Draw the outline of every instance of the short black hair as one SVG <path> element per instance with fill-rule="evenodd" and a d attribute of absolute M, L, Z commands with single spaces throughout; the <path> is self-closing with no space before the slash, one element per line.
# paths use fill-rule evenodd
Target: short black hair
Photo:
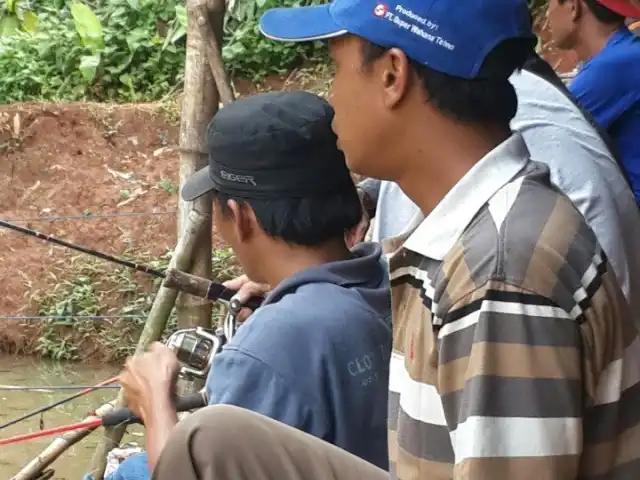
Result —
<path fill-rule="evenodd" d="M 300 198 L 262 199 L 250 199 L 227 194 L 217 191 L 213 191 L 215 206 L 220 209 L 223 216 L 229 215 L 228 200 L 234 200 L 240 204 L 250 206 L 253 210 L 262 230 L 271 237 L 280 239 L 290 244 L 310 247 L 322 245 L 328 241 L 343 238 L 345 233 L 355 227 L 359 222 L 362 216 L 362 208 L 355 185 L 351 188 L 346 188 L 330 193 Z"/>
<path fill-rule="evenodd" d="M 613 11 L 599 2 L 598 0 L 580 0 L 583 2 L 596 18 L 599 21 L 606 24 L 624 24 L 625 20 L 625 17 Z M 564 4 L 568 0 L 558 0 L 560 4 Z"/>
<path fill-rule="evenodd" d="M 531 39 L 510 39 L 504 41 L 491 51 L 484 61 L 477 78 L 466 79 L 445 74 L 411 60 L 410 64 L 420 79 L 423 87 L 429 93 L 429 102 L 442 113 L 462 123 L 476 124 L 507 127 L 517 112 L 517 97 L 514 89 L 508 78 L 514 72 L 521 69 L 533 50 L 533 43 Z M 364 40 L 363 56 L 365 67 L 384 55 L 387 49 Z"/>

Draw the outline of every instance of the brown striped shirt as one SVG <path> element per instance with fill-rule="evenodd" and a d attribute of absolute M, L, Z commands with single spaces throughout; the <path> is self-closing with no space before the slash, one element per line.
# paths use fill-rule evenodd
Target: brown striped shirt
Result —
<path fill-rule="evenodd" d="M 640 479 L 640 340 L 624 297 L 592 231 L 570 201 L 550 184 L 548 167 L 528 160 L 528 151 L 520 135 L 516 133 L 477 164 L 408 235 L 388 241 L 394 315 L 394 349 L 391 364 L 389 415 L 389 443 L 392 477 L 403 480 L 476 479 L 501 480 Z"/>

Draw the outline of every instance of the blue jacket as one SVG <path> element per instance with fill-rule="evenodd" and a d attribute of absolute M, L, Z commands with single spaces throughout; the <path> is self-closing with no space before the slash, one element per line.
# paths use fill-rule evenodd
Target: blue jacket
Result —
<path fill-rule="evenodd" d="M 392 343 L 391 306 L 387 268 L 379 245 L 371 243 L 356 246 L 353 259 L 321 265 L 300 272 L 285 280 L 270 293 L 263 305 L 239 328 L 237 333 L 216 357 L 206 385 L 210 404 L 231 404 L 258 412 L 323 439 L 384 469 L 388 469 L 387 424 L 388 367 Z M 110 480 L 142 480 L 147 469 L 145 455 L 128 458 Z"/>

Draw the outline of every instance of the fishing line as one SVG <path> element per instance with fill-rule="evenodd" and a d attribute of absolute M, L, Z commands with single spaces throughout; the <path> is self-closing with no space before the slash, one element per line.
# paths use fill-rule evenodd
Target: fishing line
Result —
<path fill-rule="evenodd" d="M 0 426 L 0 430 L 4 429 L 15 424 L 28 419 L 52 409 L 56 407 L 80 397 L 93 391 L 100 387 L 106 386 L 116 382 L 119 378 L 119 376 L 115 376 L 96 385 L 85 389 L 77 393 L 62 399 L 58 401 L 40 408 L 8 422 Z"/>

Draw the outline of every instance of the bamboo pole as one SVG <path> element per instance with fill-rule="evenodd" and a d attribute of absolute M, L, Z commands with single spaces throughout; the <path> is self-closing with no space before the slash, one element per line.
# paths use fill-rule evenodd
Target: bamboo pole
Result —
<path fill-rule="evenodd" d="M 199 29 L 201 38 L 205 39 L 205 50 L 207 58 L 216 87 L 219 94 L 219 98 L 223 105 L 231 103 L 235 98 L 233 91 L 225 70 L 221 55 L 221 48 L 218 39 L 221 36 L 216 32 L 215 27 L 211 22 L 211 15 L 208 13 L 211 9 L 215 11 L 216 6 L 209 0 L 209 7 L 206 0 L 196 0 L 194 7 L 196 15 L 196 23 Z M 220 15 L 224 16 L 224 12 Z"/>
<path fill-rule="evenodd" d="M 181 117 L 180 140 L 180 185 L 182 186 L 195 172 L 208 165 L 208 157 L 206 153 L 206 133 L 208 124 L 215 114 L 218 107 L 219 97 L 211 71 L 207 65 L 206 42 L 198 26 L 198 15 L 205 15 L 206 21 L 211 23 L 216 29 L 216 33 L 221 37 L 225 5 L 223 0 L 220 8 L 219 2 L 201 5 L 199 0 L 187 0 L 187 38 L 184 89 Z M 180 328 L 199 326 L 206 328 L 211 327 L 212 307 L 211 302 L 181 294 L 177 300 L 176 309 L 178 316 L 178 324 Z M 211 278 L 212 270 L 212 225 L 209 221 L 207 228 L 208 234 L 201 237 L 196 248 L 193 267 L 190 273 L 203 278 Z M 184 225 L 184 220 L 191 209 L 210 214 L 212 206 L 211 195 L 206 195 L 192 202 L 179 201 L 178 227 L 180 232 Z"/>
<path fill-rule="evenodd" d="M 158 291 L 136 348 L 136 354 L 144 352 L 152 342 L 160 340 L 176 301 L 178 291 L 162 285 Z M 183 233 L 177 244 L 169 265 L 169 269 L 188 270 L 192 263 L 198 239 L 203 233 L 204 227 L 210 223 L 210 219 L 194 210 L 189 213 Z M 104 437 L 96 449 L 90 465 L 90 472 L 95 480 L 103 480 L 108 452 L 118 446 L 127 427 L 106 428 Z M 115 408 L 121 408 L 126 406 L 122 391 L 121 389 L 115 402 Z"/>
<path fill-rule="evenodd" d="M 11 480 L 33 480 L 40 479 L 44 471 L 68 449 L 86 437 L 98 427 L 97 427 L 68 432 L 54 439 L 48 447 L 43 450 L 40 454 L 21 469 Z M 98 408 L 92 415 L 88 416 L 85 420 L 91 420 L 101 417 L 114 409 L 115 400 Z"/>

